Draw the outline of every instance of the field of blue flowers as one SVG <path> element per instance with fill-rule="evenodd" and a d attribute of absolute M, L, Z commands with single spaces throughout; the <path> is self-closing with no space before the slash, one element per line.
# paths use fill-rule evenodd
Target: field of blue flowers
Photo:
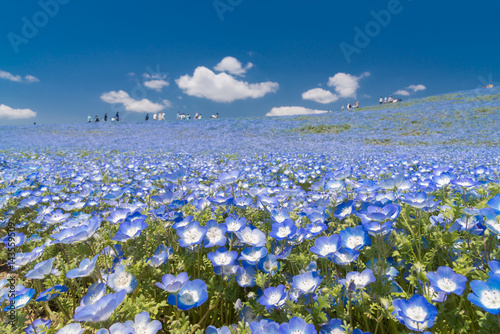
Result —
<path fill-rule="evenodd" d="M 346 112 L 334 112 L 319 116 L 160 122 L 83 124 L 59 125 L 0 126 L 0 279 L 1 333 L 71 334 L 238 333 L 500 333 L 500 89 L 474 90 Z"/>

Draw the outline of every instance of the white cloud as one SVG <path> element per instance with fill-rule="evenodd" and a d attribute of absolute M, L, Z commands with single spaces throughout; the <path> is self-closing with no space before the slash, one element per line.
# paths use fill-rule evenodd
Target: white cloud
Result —
<path fill-rule="evenodd" d="M 234 75 L 243 76 L 249 69 L 253 67 L 253 64 L 249 62 L 243 69 L 241 62 L 235 58 L 229 56 L 224 58 L 221 62 L 214 67 L 214 70 L 221 72 L 227 72 Z"/>
<path fill-rule="evenodd" d="M 409 89 L 413 91 L 414 92 L 416 92 L 426 90 L 426 86 L 422 85 L 423 84 L 420 84 L 416 85 L 411 85 L 406 88 Z"/>
<path fill-rule="evenodd" d="M 146 86 L 146 87 L 157 91 L 160 92 L 162 91 L 163 87 L 168 87 L 170 83 L 162 79 L 154 79 L 156 80 L 152 80 L 146 81 L 144 82 L 144 86 Z"/>
<path fill-rule="evenodd" d="M 393 93 L 394 95 L 409 96 L 413 93 L 417 93 L 415 92 L 426 90 L 426 86 L 422 85 L 423 84 L 419 84 L 417 85 L 411 85 L 405 88 L 406 89 L 401 89 Z"/>
<path fill-rule="evenodd" d="M 163 88 L 163 87 L 167 87 L 169 86 L 169 82 L 165 80 L 168 76 L 166 74 L 158 73 L 144 73 L 143 76 L 146 80 L 144 82 L 144 86 L 151 89 L 161 92 Z"/>
<path fill-rule="evenodd" d="M 166 99 L 165 99 L 163 100 L 162 101 L 162 102 L 165 106 L 166 108 L 170 108 L 172 105 L 170 101 Z"/>
<path fill-rule="evenodd" d="M 279 89 L 279 84 L 274 82 L 264 82 L 251 84 L 247 82 L 238 80 L 226 73 L 222 73 L 216 74 L 204 66 L 200 66 L 195 69 L 193 76 L 187 75 L 182 76 L 176 80 L 177 85 L 182 89 L 185 94 L 202 98 L 206 98 L 213 101 L 220 102 L 232 102 L 236 100 L 251 98 L 259 98 L 264 96 L 269 93 L 275 92 Z"/>
<path fill-rule="evenodd" d="M 394 95 L 409 96 L 410 94 L 410 92 L 406 90 L 399 90 L 393 93 Z"/>
<path fill-rule="evenodd" d="M 127 111 L 138 112 L 150 113 L 157 112 L 161 111 L 168 106 L 162 104 L 154 103 L 147 99 L 136 100 L 129 96 L 129 94 L 124 91 L 120 90 L 121 91 L 114 91 L 103 93 L 101 96 L 101 100 L 107 103 L 114 104 L 122 104 Z"/>
<path fill-rule="evenodd" d="M 287 107 L 275 107 L 271 109 L 272 110 L 265 115 L 268 116 L 285 116 L 300 115 L 321 114 L 327 113 L 329 111 L 319 110 L 315 110 L 297 106 L 291 106 Z"/>
<path fill-rule="evenodd" d="M 0 71 L 0 79 L 4 79 L 15 82 L 30 82 L 30 83 L 39 81 L 39 79 L 31 75 L 26 75 L 24 78 L 24 79 L 19 75 L 14 75 L 8 72 L 1 70 Z"/>
<path fill-rule="evenodd" d="M 329 78 L 328 85 L 329 86 L 334 88 L 337 94 L 338 94 L 343 98 L 352 97 L 356 97 L 356 92 L 359 88 L 359 81 L 364 78 L 370 76 L 370 72 L 366 72 L 359 76 L 355 76 L 350 74 L 344 73 L 338 73 L 334 76 Z"/>
<path fill-rule="evenodd" d="M 311 100 L 319 103 L 326 104 L 334 102 L 338 100 L 339 96 L 321 88 L 315 88 L 303 93 L 301 97 L 305 100 Z"/>
<path fill-rule="evenodd" d="M 36 117 L 37 113 L 33 111 L 30 109 L 15 109 L 10 107 L 3 104 L 0 104 L 0 118 L 15 119 L 24 119 Z"/>

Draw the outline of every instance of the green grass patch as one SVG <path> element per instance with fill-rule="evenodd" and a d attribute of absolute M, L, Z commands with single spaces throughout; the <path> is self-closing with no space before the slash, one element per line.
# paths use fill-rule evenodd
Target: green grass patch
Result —
<path fill-rule="evenodd" d="M 318 125 L 304 125 L 300 127 L 289 130 L 293 133 L 314 134 L 321 134 L 334 133 L 336 134 L 350 130 L 352 126 L 346 123 L 345 124 L 335 125 L 326 125 L 322 124 Z"/>

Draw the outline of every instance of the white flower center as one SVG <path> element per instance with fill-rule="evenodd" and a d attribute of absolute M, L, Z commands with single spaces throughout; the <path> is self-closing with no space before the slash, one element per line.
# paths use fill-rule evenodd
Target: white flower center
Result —
<path fill-rule="evenodd" d="M 220 229 L 215 227 L 213 227 L 208 230 L 206 235 L 208 239 L 212 242 L 220 240 L 222 238 L 222 234 Z"/>
<path fill-rule="evenodd" d="M 137 227 L 132 227 L 128 229 L 127 233 L 129 236 L 133 236 L 141 229 Z"/>
<path fill-rule="evenodd" d="M 278 237 L 283 238 L 289 235 L 290 234 L 290 230 L 289 227 L 282 227 L 280 228 L 279 229 L 277 235 Z"/>
<path fill-rule="evenodd" d="M 190 291 L 185 291 L 179 298 L 182 303 L 186 305 L 190 305 L 194 304 L 198 301 L 199 297 L 197 291 L 188 290 Z"/>
<path fill-rule="evenodd" d="M 214 258 L 217 265 L 226 266 L 224 265 L 229 265 L 230 261 L 230 257 L 226 254 L 224 253 L 220 253 Z"/>
<path fill-rule="evenodd" d="M 131 281 L 132 277 L 132 275 L 128 273 L 124 272 L 122 272 L 118 274 L 118 275 L 115 279 L 115 285 L 118 287 L 125 287 L 129 285 Z"/>
<path fill-rule="evenodd" d="M 314 289 L 315 284 L 314 280 L 310 279 L 304 279 L 298 284 L 300 289 L 300 290 L 305 291 L 307 292 L 312 290 L 313 287 Z"/>
<path fill-rule="evenodd" d="M 438 287 L 442 290 L 446 292 L 451 292 L 455 290 L 457 286 L 457 284 L 451 280 L 447 278 L 443 278 L 437 281 L 437 283 Z"/>
<path fill-rule="evenodd" d="M 346 246 L 351 249 L 355 249 L 358 246 L 363 244 L 363 238 L 360 236 L 351 236 L 347 239 Z"/>
<path fill-rule="evenodd" d="M 325 244 L 320 251 L 320 254 L 323 256 L 325 256 L 336 251 L 337 249 L 336 245 L 330 244 Z"/>
<path fill-rule="evenodd" d="M 198 241 L 201 235 L 201 234 L 198 230 L 194 229 L 188 229 L 184 234 L 184 239 L 185 239 L 187 243 L 194 243 Z"/>
<path fill-rule="evenodd" d="M 423 308 L 418 306 L 416 306 L 408 308 L 406 313 L 407 317 L 414 321 L 418 322 L 422 322 L 426 319 L 427 313 Z"/>
<path fill-rule="evenodd" d="M 487 307 L 491 309 L 496 309 L 500 308 L 500 291 L 495 289 L 496 290 L 485 290 L 481 293 L 481 297 L 480 298 L 482 303 Z"/>
<path fill-rule="evenodd" d="M 275 292 L 272 292 L 268 298 L 268 300 L 269 304 L 273 305 L 277 304 L 280 299 L 281 295 Z"/>

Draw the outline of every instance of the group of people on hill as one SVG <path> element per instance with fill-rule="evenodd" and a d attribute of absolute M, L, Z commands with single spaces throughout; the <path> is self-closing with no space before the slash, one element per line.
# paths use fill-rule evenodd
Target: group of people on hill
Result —
<path fill-rule="evenodd" d="M 94 116 L 96 117 L 94 118 L 93 119 L 91 115 L 88 115 L 87 121 L 89 122 L 87 123 L 96 122 L 100 122 L 98 115 Z M 119 112 L 117 112 L 115 116 L 116 117 L 111 118 L 111 121 L 120 121 L 120 119 Z M 103 118 L 103 121 L 106 122 L 107 122 L 108 118 L 108 116 L 106 112 Z"/>
<path fill-rule="evenodd" d="M 188 120 L 192 119 L 190 114 L 182 113 L 179 111 L 176 118 L 179 120 Z M 193 119 L 197 120 L 202 119 L 202 114 L 197 112 L 196 113 Z M 219 114 L 217 112 L 215 115 L 211 115 L 210 118 L 213 119 L 217 119 L 219 118 Z"/>
<path fill-rule="evenodd" d="M 166 120 L 165 119 L 165 113 L 154 113 L 153 116 L 153 120 L 158 121 Z M 146 114 L 145 119 L 145 121 L 148 121 L 149 119 L 149 114 Z"/>
<path fill-rule="evenodd" d="M 397 98 L 395 99 L 394 99 L 391 94 L 388 99 L 387 97 L 380 97 L 379 102 L 379 104 L 381 104 L 394 103 L 399 102 L 403 100 Z"/>
<path fill-rule="evenodd" d="M 347 110 L 350 110 L 359 108 L 359 100 L 354 103 L 348 103 L 347 106 Z M 344 105 L 342 105 L 341 109 L 343 112 L 344 108 Z"/>

